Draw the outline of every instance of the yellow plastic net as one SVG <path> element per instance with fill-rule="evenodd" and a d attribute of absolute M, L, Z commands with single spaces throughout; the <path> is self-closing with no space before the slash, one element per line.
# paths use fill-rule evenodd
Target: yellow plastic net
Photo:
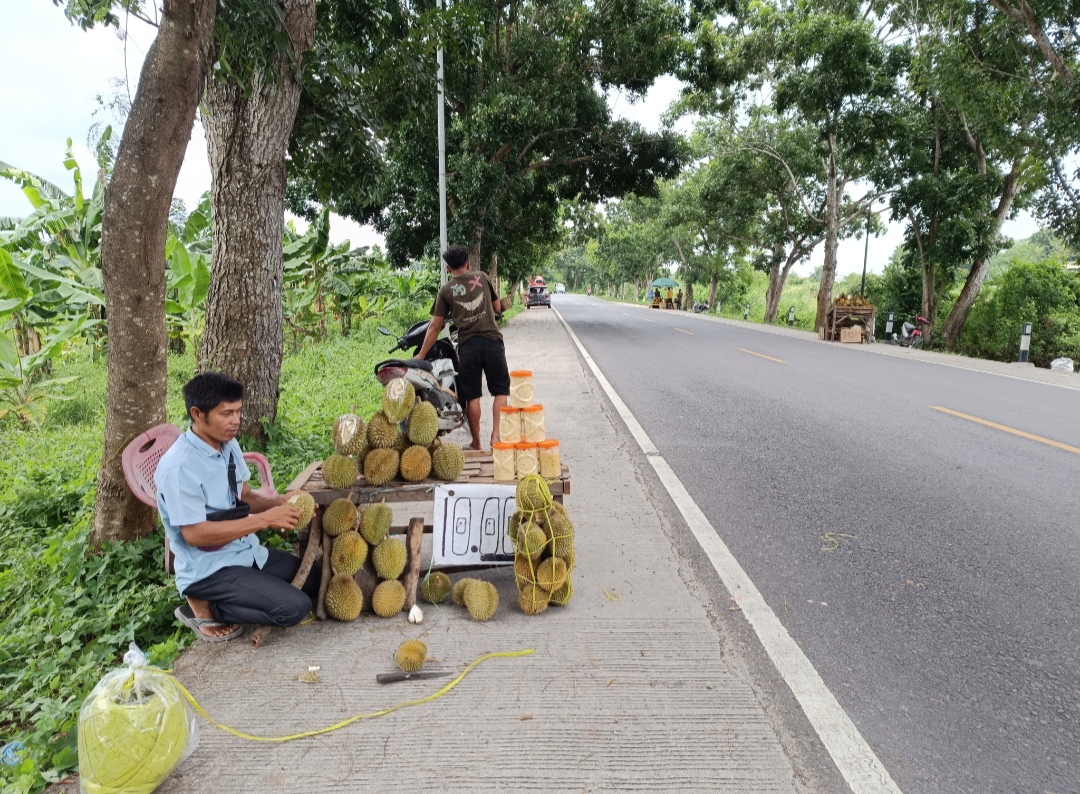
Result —
<path fill-rule="evenodd" d="M 514 572 L 519 595 L 519 606 L 526 614 L 535 615 L 541 613 L 550 605 L 565 606 L 572 596 L 572 573 L 575 565 L 574 544 L 574 528 L 561 504 L 554 502 L 547 481 L 538 475 L 527 475 L 519 481 L 516 493 L 517 511 L 511 518 L 508 531 L 515 548 Z"/>

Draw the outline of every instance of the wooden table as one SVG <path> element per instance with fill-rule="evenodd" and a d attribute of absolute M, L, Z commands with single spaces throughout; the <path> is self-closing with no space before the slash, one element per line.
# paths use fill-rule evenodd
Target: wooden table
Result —
<path fill-rule="evenodd" d="M 839 329 L 838 324 L 849 318 L 853 318 L 862 322 L 865 330 L 865 338 L 867 342 L 874 334 L 877 306 L 850 307 L 844 306 L 838 306 L 834 303 L 828 307 L 825 317 L 825 322 L 823 334 L 823 338 L 828 341 L 839 341 Z"/>
<path fill-rule="evenodd" d="M 432 478 L 413 483 L 397 479 L 379 487 L 368 484 L 361 473 L 349 489 L 335 489 L 328 487 L 322 477 L 321 461 L 316 461 L 303 470 L 287 487 L 286 491 L 301 490 L 309 492 L 315 500 L 317 509 L 307 532 L 301 532 L 298 554 L 302 557 L 323 558 L 322 579 L 315 616 L 325 620 L 325 594 L 330 578 L 329 554 L 331 545 L 321 532 L 321 518 L 324 508 L 337 499 L 347 498 L 357 505 L 371 504 L 385 500 L 395 512 L 390 534 L 405 534 L 409 560 L 402 580 L 407 592 L 406 612 L 415 604 L 419 578 L 422 535 L 433 532 L 435 488 L 452 483 Z M 465 450 L 463 471 L 453 483 L 466 484 L 495 484 L 493 459 L 490 451 Z M 369 556 L 368 563 L 356 577 L 365 597 L 365 610 L 370 608 L 371 593 L 377 583 Z M 560 479 L 548 482 L 553 499 L 561 503 L 570 490 L 569 468 L 563 463 Z M 459 566 L 452 570 L 487 569 L 489 565 Z M 311 537 L 323 546 L 307 554 Z"/>

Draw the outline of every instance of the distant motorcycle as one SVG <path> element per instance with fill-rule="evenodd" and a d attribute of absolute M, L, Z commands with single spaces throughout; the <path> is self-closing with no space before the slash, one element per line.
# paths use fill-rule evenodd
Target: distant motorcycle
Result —
<path fill-rule="evenodd" d="M 708 304 L 704 302 L 698 301 L 694 301 L 692 308 L 693 313 L 702 313 L 708 311 Z"/>
<path fill-rule="evenodd" d="M 464 423 L 465 415 L 457 396 L 456 377 L 458 373 L 457 330 L 453 323 L 448 323 L 448 337 L 438 338 L 423 360 L 407 359 L 390 359 L 379 362 L 374 368 L 376 377 L 383 386 L 395 378 L 406 377 L 413 385 L 420 400 L 431 403 L 436 409 L 440 434 L 455 429 Z M 410 327 L 389 352 L 412 348 L 413 355 L 419 352 L 431 321 L 421 321 Z M 392 336 L 392 332 L 382 326 L 377 329 L 383 335 Z"/>
<path fill-rule="evenodd" d="M 911 348 L 921 348 L 922 344 L 922 332 L 917 325 L 906 321 L 902 323 L 899 333 L 894 335 L 894 342 L 898 345 Z M 929 320 L 919 315 L 916 322 L 920 325 L 924 324 L 929 325 Z"/>

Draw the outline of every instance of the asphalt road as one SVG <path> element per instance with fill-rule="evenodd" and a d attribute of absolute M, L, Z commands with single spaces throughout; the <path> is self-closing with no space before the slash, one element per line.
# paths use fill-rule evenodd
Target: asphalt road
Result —
<path fill-rule="evenodd" d="M 672 312 L 654 311 L 577 296 L 557 295 L 553 301 L 870 744 L 904 792 L 1080 792 L 1080 461 L 1078 454 L 933 409 L 936 405 L 1080 449 L 1080 391 L 880 355 Z"/>

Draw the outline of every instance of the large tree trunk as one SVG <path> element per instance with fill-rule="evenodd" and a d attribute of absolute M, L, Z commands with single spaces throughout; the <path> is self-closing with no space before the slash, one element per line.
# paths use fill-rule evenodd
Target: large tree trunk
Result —
<path fill-rule="evenodd" d="M 831 302 L 836 269 L 839 232 L 840 186 L 836 158 L 836 134 L 829 134 L 829 153 L 827 165 L 826 220 L 824 260 L 816 307 L 815 330 L 824 326 L 826 313 Z"/>
<path fill-rule="evenodd" d="M 487 274 L 490 282 L 494 287 L 497 294 L 502 295 L 501 291 L 499 287 L 498 264 L 498 253 L 496 252 L 491 253 L 490 266 Z"/>
<path fill-rule="evenodd" d="M 716 307 L 717 292 L 718 286 L 718 273 L 713 272 L 711 279 L 709 294 L 709 299 L 708 303 L 710 311 L 714 311 Z"/>
<path fill-rule="evenodd" d="M 205 124 L 212 178 L 213 232 L 212 279 L 207 301 L 206 326 L 198 363 L 200 370 L 219 370 L 243 382 L 246 391 L 240 433 L 262 441 L 266 438 L 264 423 L 275 420 L 278 401 L 278 387 L 283 351 L 283 315 L 282 308 L 284 205 L 287 169 L 285 155 L 300 96 L 299 68 L 286 56 L 277 63 L 278 83 L 272 85 L 260 75 L 255 77 L 249 94 L 234 80 L 214 81 L 207 87 Z M 296 64 L 313 44 L 315 0 L 286 0 L 283 28 Z"/>
<path fill-rule="evenodd" d="M 990 257 L 977 258 L 973 263 L 962 289 L 945 322 L 943 330 L 943 341 L 950 350 L 954 348 L 962 331 L 970 310 L 977 298 L 988 271 Z M 1001 196 L 992 216 L 993 223 L 990 233 L 990 239 L 996 241 L 1004 220 L 1008 215 L 1020 186 L 1020 162 L 1017 158 L 1006 178 Z"/>
<path fill-rule="evenodd" d="M 127 486 L 121 464 L 121 451 L 136 435 L 166 420 L 167 338 L 164 307 L 167 222 L 175 185 L 189 141 L 209 59 L 216 8 L 214 0 L 190 0 L 166 3 L 158 34 L 147 53 L 106 194 L 102 222 L 101 261 L 108 324 L 107 407 L 102 460 L 98 480 L 91 541 L 95 546 L 107 541 L 135 539 L 147 535 L 156 525 L 155 511 L 136 499 Z"/>

